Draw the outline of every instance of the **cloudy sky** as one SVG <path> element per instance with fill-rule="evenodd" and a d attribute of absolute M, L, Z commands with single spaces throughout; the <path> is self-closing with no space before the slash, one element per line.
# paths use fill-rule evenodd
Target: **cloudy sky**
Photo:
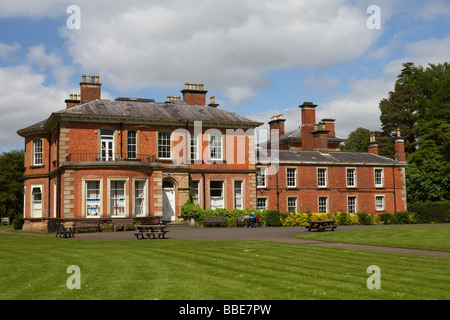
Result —
<path fill-rule="evenodd" d="M 344 138 L 358 126 L 377 131 L 380 127 L 378 104 L 393 87 L 403 63 L 409 61 L 425 66 L 450 60 L 450 1 L 386 0 L 331 0 L 327 1 L 311 0 L 134 0 L 121 1 L 100 0 L 0 0 L 0 152 L 23 148 L 23 139 L 16 134 L 17 130 L 47 118 L 53 112 L 64 108 L 64 100 L 72 93 L 78 93 L 82 74 L 99 75 L 102 83 L 102 98 L 130 97 L 147 98 L 164 101 L 168 95 L 179 95 L 186 82 L 204 83 L 210 97 L 214 95 L 221 108 L 268 123 L 272 115 L 284 114 L 287 130 L 295 130 L 300 124 L 299 105 L 308 100 L 318 104 L 317 120 L 327 117 L 335 118 L 337 135 Z M 379 11 L 367 10 L 377 5 Z M 70 10 L 74 4 L 80 12 Z"/>

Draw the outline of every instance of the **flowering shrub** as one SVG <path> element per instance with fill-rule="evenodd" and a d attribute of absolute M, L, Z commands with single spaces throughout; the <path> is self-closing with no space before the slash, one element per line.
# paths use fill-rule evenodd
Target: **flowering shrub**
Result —
<path fill-rule="evenodd" d="M 287 218 L 283 219 L 282 224 L 284 226 L 307 226 L 308 224 L 308 214 L 306 213 L 290 213 L 285 217 Z"/>
<path fill-rule="evenodd" d="M 360 218 L 357 214 L 352 214 L 344 212 L 338 212 L 332 215 L 335 221 L 335 224 L 340 225 L 361 225 Z"/>
<path fill-rule="evenodd" d="M 282 219 L 281 224 L 284 226 L 306 226 L 308 225 L 308 221 L 316 221 L 329 220 L 330 218 L 329 214 L 327 213 L 289 213 L 284 217 Z"/>

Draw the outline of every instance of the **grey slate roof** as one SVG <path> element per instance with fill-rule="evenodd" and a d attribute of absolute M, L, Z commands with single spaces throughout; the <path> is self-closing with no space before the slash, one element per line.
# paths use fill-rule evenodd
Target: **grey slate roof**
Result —
<path fill-rule="evenodd" d="M 301 128 L 299 127 L 298 129 L 284 134 L 285 135 L 280 136 L 279 141 L 301 141 Z M 328 136 L 328 141 L 333 142 L 342 142 L 346 140 L 341 138 L 336 137 Z"/>
<path fill-rule="evenodd" d="M 212 121 L 235 122 L 245 123 L 257 126 L 262 125 L 262 123 L 246 117 L 238 115 L 233 112 L 224 111 L 220 109 L 207 106 L 190 105 L 183 103 L 160 103 L 148 101 L 120 101 L 96 100 L 77 106 L 57 112 L 54 115 L 76 115 L 99 116 L 125 117 L 153 119 L 160 119 Z"/>
<path fill-rule="evenodd" d="M 317 151 L 289 150 L 279 150 L 279 162 L 302 163 L 315 163 L 319 162 L 334 163 L 338 164 L 343 163 L 375 164 L 386 165 L 393 165 L 399 162 L 395 160 L 370 153 L 360 152 L 353 152 L 331 151 L 327 154 L 321 153 Z M 259 152 L 258 159 L 262 162 L 270 158 L 263 156 Z"/>

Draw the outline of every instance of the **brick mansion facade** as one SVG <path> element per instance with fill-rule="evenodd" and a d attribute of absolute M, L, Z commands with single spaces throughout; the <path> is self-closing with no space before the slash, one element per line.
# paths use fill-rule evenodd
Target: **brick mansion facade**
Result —
<path fill-rule="evenodd" d="M 255 141 L 255 130 L 263 123 L 219 109 L 212 96 L 208 105 L 203 84 L 186 83 L 181 96 L 169 96 L 165 102 L 156 102 L 151 99 L 118 98 L 113 101 L 101 100 L 101 84 L 98 76 L 83 76 L 80 85 L 80 94 L 71 94 L 64 109 L 54 112 L 45 120 L 18 131 L 25 141 L 24 229 L 46 230 L 49 221 L 57 219 L 67 222 L 84 218 L 102 219 L 159 216 L 168 222 L 177 220 L 183 204 L 192 196 L 194 203 L 206 209 L 225 208 L 229 210 L 252 208 L 286 211 L 339 212 L 392 212 L 406 210 L 405 165 L 404 140 L 399 136 L 396 141 L 396 160 L 379 156 L 376 142 L 372 138 L 368 153 L 344 152 L 339 151 L 339 143 L 345 140 L 335 137 L 334 119 L 324 119 L 317 125 L 315 117 L 316 104 L 304 103 L 301 107 L 301 124 L 298 130 L 285 133 L 283 115 L 273 117 L 270 122 L 270 139 L 267 143 L 269 151 L 265 152 Z"/>

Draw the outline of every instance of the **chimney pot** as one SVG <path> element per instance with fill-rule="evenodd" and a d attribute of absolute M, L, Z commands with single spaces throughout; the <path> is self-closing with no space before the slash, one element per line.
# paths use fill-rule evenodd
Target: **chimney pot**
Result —
<path fill-rule="evenodd" d="M 99 82 L 99 76 L 97 75 L 83 75 L 82 77 L 82 81 L 80 84 L 80 95 L 74 95 L 74 98 L 79 98 L 78 100 L 82 103 L 84 103 L 96 100 L 100 100 L 101 98 L 101 85 Z"/>
<path fill-rule="evenodd" d="M 207 91 L 205 90 L 204 89 L 204 84 L 196 83 L 185 83 L 185 89 L 181 91 L 183 94 L 183 99 L 187 104 L 196 105 L 206 105 L 206 95 Z"/>

